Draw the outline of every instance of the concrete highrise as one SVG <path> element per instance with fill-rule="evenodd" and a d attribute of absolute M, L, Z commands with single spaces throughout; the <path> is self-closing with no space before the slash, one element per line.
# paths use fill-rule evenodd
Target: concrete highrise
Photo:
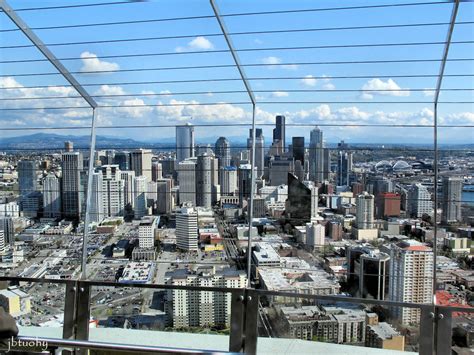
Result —
<path fill-rule="evenodd" d="M 152 178 L 151 168 L 152 162 L 152 151 L 147 149 L 138 149 L 130 152 L 130 169 L 134 171 L 136 176 L 145 176 L 150 182 Z"/>
<path fill-rule="evenodd" d="M 125 198 L 124 194 L 125 190 L 125 183 L 121 176 L 121 172 L 118 165 L 105 165 L 101 167 L 102 177 L 102 193 L 104 213 L 105 217 L 123 216 L 125 205 Z"/>
<path fill-rule="evenodd" d="M 419 242 L 412 240 L 390 245 L 390 253 L 389 300 L 394 302 L 423 303 L 427 304 L 432 302 L 433 296 L 433 253 L 432 249 Z M 417 324 L 420 320 L 420 309 L 416 308 L 397 307 L 393 307 L 392 312 L 403 324 Z"/>
<path fill-rule="evenodd" d="M 420 218 L 425 214 L 428 215 L 433 215 L 433 203 L 431 200 L 431 194 L 425 186 L 420 184 L 415 184 L 410 186 L 408 190 L 407 201 L 407 215 L 411 217 Z"/>
<path fill-rule="evenodd" d="M 176 218 L 176 244 L 179 249 L 190 251 L 198 251 L 198 227 L 197 223 L 198 217 L 197 213 L 192 207 L 186 206 L 181 208 L 180 213 L 177 213 Z"/>
<path fill-rule="evenodd" d="M 179 191 L 179 204 L 190 203 L 194 206 L 196 206 L 196 180 L 197 176 L 196 167 L 196 158 L 191 158 L 185 160 L 178 163 L 178 170 L 177 168 Z"/>
<path fill-rule="evenodd" d="M 43 216 L 47 218 L 56 218 L 61 217 L 61 197 L 60 182 L 57 176 L 50 172 L 43 180 L 43 185 L 42 189 L 43 197 Z"/>
<path fill-rule="evenodd" d="M 357 196 L 356 201 L 356 221 L 358 229 L 372 229 L 374 226 L 374 196 L 366 192 Z"/>
<path fill-rule="evenodd" d="M 324 157 L 324 153 L 323 132 L 316 126 L 310 133 L 309 156 L 309 170 L 310 180 L 311 180 L 317 183 L 320 183 L 324 181 L 325 172 Z"/>
<path fill-rule="evenodd" d="M 214 158 L 210 155 L 205 153 L 197 157 L 196 174 L 196 206 L 208 208 L 212 208 L 212 188 L 211 165 L 211 160 Z"/>
<path fill-rule="evenodd" d="M 260 178 L 264 172 L 264 154 L 265 156 L 264 138 L 262 129 L 256 128 L 255 137 L 255 162 L 254 166 L 256 167 L 256 174 L 257 172 L 256 178 Z M 249 129 L 249 137 L 247 140 L 247 147 L 250 152 L 250 164 L 252 164 L 252 129 Z"/>
<path fill-rule="evenodd" d="M 104 208 L 103 201 L 104 203 L 103 194 L 103 173 L 99 171 L 93 173 L 92 177 L 91 194 L 91 203 L 89 209 L 90 222 L 100 223 L 104 218 Z"/>
<path fill-rule="evenodd" d="M 79 152 L 64 152 L 61 157 L 62 177 L 62 193 L 61 197 L 63 217 L 75 219 L 79 219 L 82 209 L 83 202 L 82 200 L 83 196 L 82 192 L 81 173 L 83 170 L 83 155 Z"/>
<path fill-rule="evenodd" d="M 64 144 L 65 152 L 72 152 L 73 150 L 73 142 L 71 141 L 65 141 Z"/>
<path fill-rule="evenodd" d="M 176 159 L 178 163 L 184 161 L 184 160 L 195 156 L 194 151 L 194 144 L 195 146 L 194 137 L 194 127 L 189 123 L 185 125 L 176 126 Z"/>
<path fill-rule="evenodd" d="M 463 181 L 460 177 L 450 176 L 445 176 L 442 180 L 442 217 L 441 219 L 442 223 L 454 223 L 462 221 L 461 211 L 462 189 Z"/>
<path fill-rule="evenodd" d="M 285 120 L 286 122 L 285 116 L 281 115 L 277 115 L 275 119 L 276 121 L 276 126 L 273 130 L 273 143 L 277 145 L 280 141 L 280 144 L 284 153 L 286 149 L 286 136 L 285 138 L 286 125 Z"/>
<path fill-rule="evenodd" d="M 215 155 L 219 160 L 219 167 L 226 167 L 231 165 L 231 161 L 230 144 L 228 140 L 224 137 L 219 137 L 216 142 L 215 145 Z"/>
<path fill-rule="evenodd" d="M 325 243 L 325 228 L 323 225 L 313 222 L 306 224 L 306 245 L 310 250 L 314 250 L 316 248 L 323 247 Z"/>
<path fill-rule="evenodd" d="M 229 328 L 231 319 L 230 320 L 232 298 L 231 293 L 217 292 L 206 292 L 171 289 L 166 292 L 166 298 L 165 309 L 171 326 L 175 328 L 192 327 L 202 327 L 217 326 Z M 233 288 L 244 288 L 247 281 L 244 271 L 233 270 L 229 268 L 217 270 L 215 266 L 200 266 L 192 270 L 184 269 L 179 269 L 165 273 L 165 283 L 169 285 L 180 286 L 199 286 Z"/>
<path fill-rule="evenodd" d="M 18 173 L 18 184 L 19 192 L 21 196 L 25 196 L 32 192 L 37 191 L 37 162 L 33 160 L 20 160 L 17 167 Z"/>

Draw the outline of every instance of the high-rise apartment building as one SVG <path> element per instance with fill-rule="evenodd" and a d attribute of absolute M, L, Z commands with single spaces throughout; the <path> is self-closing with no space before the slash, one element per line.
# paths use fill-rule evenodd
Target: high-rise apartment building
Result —
<path fill-rule="evenodd" d="M 398 217 L 400 216 L 401 196 L 397 193 L 384 192 L 386 193 L 379 193 L 376 197 L 376 214 L 377 218 Z"/>
<path fill-rule="evenodd" d="M 356 201 L 356 221 L 358 229 L 372 229 L 374 226 L 374 196 L 366 192 L 365 192 L 357 196 Z"/>
<path fill-rule="evenodd" d="M 189 123 L 185 125 L 176 126 L 176 159 L 178 163 L 195 156 L 194 147 L 195 144 L 194 139 L 194 127 Z"/>
<path fill-rule="evenodd" d="M 196 176 L 197 178 L 196 165 L 197 165 L 196 158 L 191 158 L 182 161 L 178 163 L 178 170 L 177 168 L 179 191 L 179 204 L 190 203 L 194 206 L 196 206 Z"/>
<path fill-rule="evenodd" d="M 390 253 L 389 300 L 396 302 L 419 303 L 431 303 L 433 298 L 433 253 L 432 249 L 423 244 L 413 240 L 409 240 L 396 244 L 392 244 L 390 248 Z M 417 324 L 420 320 L 420 308 L 393 307 L 392 312 L 403 324 Z"/>
<path fill-rule="evenodd" d="M 125 205 L 125 198 L 124 194 L 125 188 L 125 183 L 121 176 L 121 172 L 118 165 L 105 165 L 101 167 L 102 177 L 102 193 L 104 213 L 105 217 L 123 216 Z"/>
<path fill-rule="evenodd" d="M 167 291 L 165 307 L 170 323 L 174 328 L 193 327 L 204 327 L 215 326 L 230 327 L 231 294 L 222 292 L 191 291 L 171 289 Z M 246 284 L 247 280 L 244 272 L 230 269 L 218 269 L 214 266 L 201 266 L 193 270 L 179 269 L 165 274 L 165 283 L 170 285 L 181 286 L 195 286 L 237 288 L 244 288 Z"/>
<path fill-rule="evenodd" d="M 262 176 L 264 172 L 264 157 L 265 153 L 264 138 L 262 129 L 256 128 L 255 137 L 255 162 L 254 166 L 257 168 L 256 171 L 257 175 L 255 176 L 258 178 Z M 247 140 L 247 147 L 250 152 L 250 163 L 252 163 L 252 155 L 251 151 L 252 147 L 252 133 L 253 133 L 252 129 L 249 129 L 249 137 Z"/>
<path fill-rule="evenodd" d="M 194 208 L 189 206 L 181 207 L 180 213 L 177 213 L 176 218 L 176 244 L 179 249 L 190 251 L 194 251 L 198 250 L 198 228 L 197 221 L 198 217 L 197 213 Z"/>
<path fill-rule="evenodd" d="M 313 250 L 316 248 L 323 247 L 325 243 L 325 227 L 321 224 L 319 224 L 315 222 L 310 222 L 312 223 L 306 223 L 306 246 Z"/>
<path fill-rule="evenodd" d="M 152 151 L 147 149 L 138 149 L 130 152 L 130 169 L 134 171 L 136 176 L 145 176 L 150 182 L 152 179 L 151 167 L 152 165 Z"/>
<path fill-rule="evenodd" d="M 216 142 L 215 145 L 215 155 L 219 160 L 219 167 L 226 167 L 231 165 L 231 159 L 230 144 L 228 140 L 224 137 L 219 137 Z"/>
<path fill-rule="evenodd" d="M 425 186 L 421 184 L 412 184 L 408 190 L 407 199 L 407 215 L 411 217 L 419 218 L 423 216 L 424 214 L 429 215 L 433 215 L 433 204 L 431 200 L 431 194 Z"/>
<path fill-rule="evenodd" d="M 442 180 L 442 216 L 441 221 L 444 223 L 454 223 L 462 221 L 461 211 L 462 189 L 463 181 L 460 177 L 450 176 L 445 176 Z"/>
<path fill-rule="evenodd" d="M 83 170 L 83 155 L 79 152 L 64 152 L 61 157 L 62 177 L 62 194 L 61 196 L 63 216 L 67 218 L 79 219 L 82 209 L 83 202 L 82 199 L 83 197 L 81 179 L 81 173 Z"/>
<path fill-rule="evenodd" d="M 60 182 L 57 176 L 50 172 L 43 180 L 42 192 L 43 194 L 43 216 L 47 218 L 56 218 L 61 217 L 61 197 Z"/>
<path fill-rule="evenodd" d="M 100 223 L 105 217 L 104 212 L 103 184 L 103 174 L 100 170 L 92 173 L 91 197 L 89 209 L 89 214 L 90 222 Z"/>

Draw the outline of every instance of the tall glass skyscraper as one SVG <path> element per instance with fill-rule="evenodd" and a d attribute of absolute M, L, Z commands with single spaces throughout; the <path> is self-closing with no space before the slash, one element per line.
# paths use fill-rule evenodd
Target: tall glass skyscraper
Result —
<path fill-rule="evenodd" d="M 194 127 L 190 123 L 180 126 L 176 126 L 176 159 L 178 163 L 184 160 L 194 156 L 194 144 L 195 146 L 194 137 Z"/>

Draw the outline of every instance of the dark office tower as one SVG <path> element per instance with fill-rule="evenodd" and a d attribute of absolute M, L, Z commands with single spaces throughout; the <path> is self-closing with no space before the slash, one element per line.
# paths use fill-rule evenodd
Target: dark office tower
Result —
<path fill-rule="evenodd" d="M 82 210 L 82 196 L 81 173 L 83 169 L 83 155 L 79 152 L 67 152 L 62 154 L 62 159 L 61 163 L 62 169 L 62 194 L 61 198 L 63 215 L 67 218 L 78 219 Z"/>
<path fill-rule="evenodd" d="M 242 208 L 245 201 L 250 198 L 251 192 L 251 164 L 241 164 L 238 169 L 238 183 L 239 203 Z"/>
<path fill-rule="evenodd" d="M 318 196 L 317 188 L 313 185 L 309 185 L 300 181 L 294 174 L 288 173 L 288 197 L 286 203 L 286 214 L 293 222 L 298 223 L 309 222 L 311 218 L 317 216 Z"/>
<path fill-rule="evenodd" d="M 348 269 L 348 282 L 351 294 L 356 297 L 377 299 L 378 300 L 383 300 L 388 297 L 389 285 L 389 267 L 390 255 L 369 247 L 346 247 L 346 254 Z"/>
<path fill-rule="evenodd" d="M 174 203 L 173 204 L 172 189 L 174 184 L 172 179 L 161 179 L 157 181 L 157 214 L 170 214 L 172 211 Z"/>
<path fill-rule="evenodd" d="M 122 171 L 126 171 L 130 170 L 130 152 L 124 151 L 122 152 L 116 152 L 113 160 L 115 165 L 119 165 L 119 169 Z"/>
<path fill-rule="evenodd" d="M 461 221 L 461 198 L 463 181 L 460 177 L 450 176 L 444 176 L 442 182 L 442 217 L 441 219 L 443 223 L 455 223 Z"/>
<path fill-rule="evenodd" d="M 285 120 L 285 116 L 279 115 L 277 116 L 276 117 L 276 126 L 273 130 L 273 143 L 281 142 L 282 147 L 284 153 L 286 149 L 285 132 L 286 127 Z"/>
<path fill-rule="evenodd" d="M 352 168 L 352 153 L 350 152 L 339 151 L 338 157 L 337 174 L 337 185 L 340 186 L 349 186 L 350 180 L 350 175 Z"/>
<path fill-rule="evenodd" d="M 224 137 L 219 137 L 216 142 L 215 145 L 215 155 L 219 160 L 219 168 L 222 167 L 226 167 L 231 165 L 231 161 L 230 144 L 228 140 Z"/>
<path fill-rule="evenodd" d="M 323 148 L 323 154 L 324 158 L 323 165 L 323 178 L 324 180 L 328 180 L 330 179 L 331 167 L 331 160 L 330 149 L 328 148 Z"/>
<path fill-rule="evenodd" d="M 255 164 L 254 164 L 257 169 L 257 174 L 256 178 L 260 178 L 264 172 L 264 138 L 263 134 L 262 129 L 257 128 L 256 131 L 255 154 Z M 247 140 L 247 146 L 250 151 L 250 163 L 251 161 L 252 155 L 251 151 L 252 147 L 252 129 L 249 129 L 249 137 Z"/>
<path fill-rule="evenodd" d="M 161 163 L 157 161 L 153 161 L 152 164 L 152 181 L 155 182 L 163 178 L 163 170 L 162 165 Z"/>
<path fill-rule="evenodd" d="M 64 143 L 65 147 L 65 152 L 72 152 L 73 150 L 73 142 L 69 141 L 65 141 Z"/>
<path fill-rule="evenodd" d="M 304 137 L 293 137 L 292 140 L 292 153 L 295 161 L 300 161 L 303 166 L 304 163 L 305 148 L 304 145 Z"/>
<path fill-rule="evenodd" d="M 37 187 L 37 163 L 32 160 L 20 160 L 18 163 L 18 178 L 19 192 L 21 196 L 25 196 L 32 192 L 36 191 Z"/>
<path fill-rule="evenodd" d="M 187 159 L 195 156 L 194 137 L 194 126 L 189 123 L 185 124 L 187 125 L 176 126 L 176 158 L 178 163 Z"/>
<path fill-rule="evenodd" d="M 310 180 L 320 184 L 324 179 L 324 169 L 325 171 L 324 157 L 323 132 L 316 126 L 310 133 L 309 156 L 309 160 Z"/>

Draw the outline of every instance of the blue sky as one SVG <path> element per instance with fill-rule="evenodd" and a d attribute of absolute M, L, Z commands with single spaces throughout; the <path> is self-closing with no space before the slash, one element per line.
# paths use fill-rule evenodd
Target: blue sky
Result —
<path fill-rule="evenodd" d="M 255 51 L 240 51 L 238 55 L 244 65 L 255 64 L 260 66 L 245 66 L 248 78 L 268 78 L 272 80 L 250 80 L 258 102 L 258 122 L 264 124 L 264 134 L 269 145 L 274 114 L 285 114 L 290 125 L 286 136 L 300 135 L 309 136 L 310 125 L 332 125 L 323 128 L 328 143 L 344 139 L 350 142 L 432 142 L 432 127 L 351 127 L 346 124 L 413 124 L 430 125 L 433 121 L 432 89 L 436 84 L 436 78 L 407 78 L 398 76 L 423 74 L 437 75 L 440 62 L 302 65 L 284 65 L 288 63 L 441 59 L 443 45 L 434 45 L 287 50 L 281 48 L 292 47 L 389 43 L 442 42 L 446 40 L 447 24 L 417 27 L 321 31 L 268 34 L 234 35 L 232 39 L 237 49 L 259 49 Z M 142 24 L 73 28 L 35 31 L 46 44 L 57 43 L 188 35 L 188 38 L 58 46 L 49 47 L 58 58 L 77 58 L 63 62 L 82 84 L 99 84 L 85 87 L 94 95 L 131 95 L 112 98 L 96 98 L 103 105 L 173 105 L 156 107 L 101 108 L 99 124 L 108 128 L 99 129 L 97 133 L 153 141 L 174 135 L 173 128 L 111 128 L 115 126 L 173 125 L 189 121 L 196 124 L 221 125 L 217 127 L 196 127 L 198 141 L 221 135 L 232 137 L 248 135 L 248 128 L 230 124 L 251 124 L 250 107 L 246 93 L 214 93 L 218 91 L 245 91 L 241 81 L 122 85 L 116 84 L 147 81 L 180 81 L 221 78 L 239 78 L 235 67 L 203 69 L 124 72 L 119 70 L 189 66 L 229 65 L 234 63 L 229 52 L 217 53 L 212 51 L 228 50 L 215 18 L 194 20 L 154 22 Z M 271 30 L 327 28 L 449 22 L 452 4 L 431 5 L 248 16 L 225 16 L 224 20 L 230 33 Z M 212 10 L 208 1 L 151 1 L 144 3 L 38 11 L 20 11 L 19 15 L 33 28 L 37 27 L 212 15 Z M 75 108 L 66 110 L 0 111 L 0 127 L 9 128 L 90 126 L 90 110 Z M 393 0 L 361 1 L 238 1 L 222 0 L 218 2 L 222 14 L 401 3 Z M 0 86 L 67 85 L 62 76 L 10 76 L 20 74 L 57 72 L 48 62 L 0 63 Z M 473 104 L 441 104 L 439 108 L 440 124 L 455 125 L 474 125 Z M 453 38 L 454 42 L 473 41 L 473 25 L 461 23 L 474 21 L 474 3 L 461 3 Z M 82 100 L 72 99 L 2 101 L 3 108 L 77 106 L 86 106 Z M 77 95 L 74 91 L 65 87 L 42 89 L 1 90 L 3 98 L 59 96 Z M 445 142 L 474 143 L 474 127 L 440 128 L 440 141 Z M 44 58 L 34 47 L 0 50 L 0 61 Z M 450 48 L 449 59 L 474 59 L 473 43 L 454 44 Z M 446 68 L 446 74 L 474 74 L 473 61 L 449 61 Z M 28 45 L 29 41 L 19 32 L 0 32 L 1 46 Z M 442 88 L 473 89 L 473 77 L 446 77 Z M 443 91 L 439 101 L 473 101 L 473 91 Z M 38 6 L 38 1 L 9 0 L 12 7 L 18 9 Z M 101 1 L 41 1 L 41 7 Z M 118 58 L 104 57 L 147 53 L 171 53 L 158 56 Z M 1 30 L 14 28 L 13 24 L 1 14 Z M 199 95 L 151 95 L 158 93 L 187 93 L 196 91 L 204 93 Z M 4 137 L 35 132 L 3 131 Z M 190 103 L 223 103 L 215 106 L 186 106 Z M 294 90 L 321 90 L 316 92 L 294 92 Z M 79 134 L 87 134 L 88 129 L 73 131 Z M 88 71 L 107 71 L 107 73 L 83 73 Z M 356 92 L 342 92 L 337 90 L 360 90 Z M 408 0 L 402 3 L 427 2 Z M 359 79 L 341 77 L 365 76 Z M 297 78 L 289 80 L 277 79 L 284 77 Z M 70 129 L 55 133 L 71 133 Z M 422 102 L 409 105 L 406 101 Z"/>

